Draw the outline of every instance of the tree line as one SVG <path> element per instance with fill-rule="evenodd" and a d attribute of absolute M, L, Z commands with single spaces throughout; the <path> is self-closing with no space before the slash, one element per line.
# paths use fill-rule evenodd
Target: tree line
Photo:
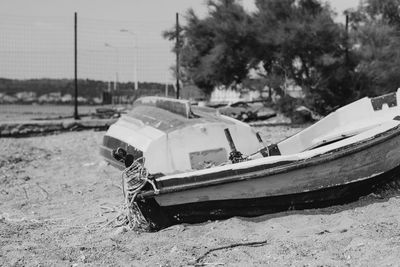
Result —
<path fill-rule="evenodd" d="M 14 94 L 20 92 L 35 92 L 38 96 L 54 92 L 59 92 L 63 95 L 67 94 L 74 95 L 75 89 L 73 79 L 28 79 L 24 80 L 0 78 L 0 93 Z M 79 90 L 78 95 L 87 98 L 101 97 L 103 91 L 108 91 L 108 82 L 88 79 L 78 79 L 78 86 Z M 153 82 L 138 82 L 138 95 L 164 94 L 165 88 L 165 84 Z M 133 90 L 135 84 L 131 82 L 118 82 L 118 90 Z M 168 85 L 170 91 L 174 90 L 172 85 Z"/>
<path fill-rule="evenodd" d="M 255 0 L 256 12 L 247 12 L 240 3 L 234 0 L 208 0 L 207 5 L 208 11 L 206 17 L 199 17 L 191 8 L 185 13 L 186 24 L 179 28 L 180 43 L 174 48 L 180 50 L 180 76 L 183 82 L 193 83 L 208 94 L 217 86 L 223 85 L 233 87 L 239 84 L 249 83 L 251 70 L 256 72 L 259 78 L 258 86 L 271 88 L 285 99 L 285 85 L 288 80 L 302 88 L 305 94 L 304 104 L 322 114 L 326 114 L 338 107 L 365 96 L 373 96 L 393 91 L 400 87 L 400 41 L 399 37 L 400 21 L 400 0 L 366 0 L 357 8 L 346 11 L 348 23 L 339 23 L 334 20 L 335 14 L 329 4 L 314 0 Z M 171 40 L 176 38 L 175 29 L 164 31 L 164 37 Z"/>

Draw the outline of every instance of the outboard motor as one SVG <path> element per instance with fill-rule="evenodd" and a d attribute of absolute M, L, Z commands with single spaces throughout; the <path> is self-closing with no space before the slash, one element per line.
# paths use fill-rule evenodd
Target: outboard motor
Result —
<path fill-rule="evenodd" d="M 127 167 L 131 166 L 134 160 L 134 159 L 133 155 L 129 154 L 128 154 L 126 150 L 120 147 L 119 146 L 116 150 L 112 150 L 112 155 L 115 160 L 116 158 L 116 160 L 124 163 L 125 167 Z"/>

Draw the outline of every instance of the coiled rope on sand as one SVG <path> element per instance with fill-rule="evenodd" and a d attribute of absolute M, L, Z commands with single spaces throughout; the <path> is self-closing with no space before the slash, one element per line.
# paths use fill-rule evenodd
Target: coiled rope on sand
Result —
<path fill-rule="evenodd" d="M 143 157 L 137 159 L 128 167 L 123 171 L 121 176 L 122 188 L 123 193 L 125 201 L 124 202 L 123 211 L 117 218 L 118 223 L 116 227 L 127 225 L 130 228 L 136 230 L 144 230 L 148 231 L 150 228 L 149 222 L 147 222 L 135 201 L 137 196 L 144 187 L 149 183 L 153 188 L 155 193 L 158 194 L 159 191 L 156 187 L 154 183 L 150 178 L 150 175 L 148 171 L 144 166 L 145 161 Z"/>

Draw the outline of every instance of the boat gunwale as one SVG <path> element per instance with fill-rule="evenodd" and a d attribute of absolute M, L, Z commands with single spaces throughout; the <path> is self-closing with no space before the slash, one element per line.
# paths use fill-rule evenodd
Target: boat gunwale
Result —
<path fill-rule="evenodd" d="M 304 159 L 292 161 L 292 162 L 267 169 L 263 169 L 258 171 L 249 172 L 249 174 L 238 174 L 220 178 L 216 178 L 204 181 L 199 181 L 186 184 L 183 184 L 160 188 L 157 194 L 152 190 L 140 192 L 137 197 L 140 199 L 145 199 L 154 197 L 158 195 L 172 193 L 206 187 L 229 183 L 254 179 L 259 179 L 264 177 L 278 174 L 312 166 L 331 161 L 356 153 L 369 148 L 375 145 L 380 144 L 395 137 L 400 135 L 400 124 L 394 127 L 370 137 L 348 145 L 316 155 L 312 157 Z M 241 170 L 246 170 L 259 166 L 251 166 L 253 167 L 244 168 Z M 227 170 L 231 172 L 235 172 L 235 170 Z M 178 178 L 182 180 L 186 178 Z M 157 184 L 157 179 L 154 180 Z"/>

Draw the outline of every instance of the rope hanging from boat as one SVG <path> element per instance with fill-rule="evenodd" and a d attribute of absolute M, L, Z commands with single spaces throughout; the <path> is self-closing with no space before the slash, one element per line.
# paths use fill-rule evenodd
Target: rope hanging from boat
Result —
<path fill-rule="evenodd" d="M 128 226 L 132 229 L 140 229 L 149 230 L 149 224 L 144 217 L 139 208 L 135 200 L 137 196 L 141 190 L 146 184 L 150 184 L 153 188 L 155 194 L 158 194 L 159 192 L 154 183 L 150 178 L 148 171 L 144 166 L 144 158 L 142 157 L 137 159 L 128 167 L 122 172 L 122 187 L 125 200 L 125 206 L 124 208 Z"/>

